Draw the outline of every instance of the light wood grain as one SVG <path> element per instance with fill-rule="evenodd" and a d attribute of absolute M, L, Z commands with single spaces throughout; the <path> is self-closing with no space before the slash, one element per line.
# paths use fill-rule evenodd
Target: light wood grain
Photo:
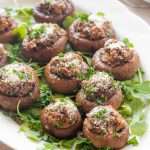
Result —
<path fill-rule="evenodd" d="M 145 4 L 148 6 L 144 8 L 139 8 L 140 6 L 137 8 L 131 6 L 133 5 L 130 6 L 125 3 L 124 2 L 124 0 L 120 0 L 120 1 L 125 4 L 128 8 L 130 10 L 136 14 L 137 15 L 144 19 L 150 26 L 150 4 L 149 3 Z M 143 4 L 138 4 L 141 5 Z M 133 2 L 134 4 L 134 1 Z"/>

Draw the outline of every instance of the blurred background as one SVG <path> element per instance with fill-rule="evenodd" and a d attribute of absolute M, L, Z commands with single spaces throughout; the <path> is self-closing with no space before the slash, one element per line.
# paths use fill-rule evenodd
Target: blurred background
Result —
<path fill-rule="evenodd" d="M 128 8 L 136 14 L 143 18 L 144 20 L 150 24 L 150 0 L 118 0 L 125 4 Z"/>
<path fill-rule="evenodd" d="M 120 1 L 125 4 L 128 8 L 136 14 L 143 18 L 144 20 L 150 24 L 150 0 L 117 0 Z M 34 2 L 37 3 L 40 1 L 45 1 L 43 0 L 5 0 L 7 1 L 3 0 L 0 0 L 0 7 L 5 7 L 9 6 L 7 4 L 14 6 L 15 3 L 15 6 L 22 6 L 29 5 L 29 4 Z"/>

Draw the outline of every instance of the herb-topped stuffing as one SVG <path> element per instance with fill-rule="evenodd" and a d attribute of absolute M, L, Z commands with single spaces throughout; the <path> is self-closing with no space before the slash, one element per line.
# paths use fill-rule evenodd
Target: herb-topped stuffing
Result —
<path fill-rule="evenodd" d="M 25 65 L 23 64 L 11 64 L 6 66 L 5 66 L 0 69 L 0 93 L 5 95 L 12 96 L 25 96 L 30 94 L 34 88 L 35 86 L 35 81 L 33 79 L 33 75 L 31 71 L 27 69 Z"/>
<path fill-rule="evenodd" d="M 96 72 L 95 74 L 91 76 L 88 80 L 83 80 L 81 84 L 81 90 L 77 93 L 76 97 L 76 101 L 79 106 L 84 110 L 82 111 L 88 112 L 93 108 L 98 105 L 110 105 L 114 107 L 114 108 L 118 108 L 121 105 L 123 97 L 122 94 L 121 90 L 115 80 L 113 80 L 113 77 L 108 74 L 104 72 Z"/>
<path fill-rule="evenodd" d="M 105 33 L 102 27 L 101 29 L 101 26 L 98 26 L 93 22 L 80 21 L 76 23 L 75 28 L 76 34 L 80 34 L 78 35 L 82 38 L 85 38 L 91 40 L 100 40 L 106 37 Z"/>
<path fill-rule="evenodd" d="M 85 136 L 93 142 L 93 143 L 96 147 L 109 146 L 113 148 L 120 148 L 126 144 L 128 138 L 129 132 L 128 126 L 127 123 L 121 115 L 115 110 L 111 107 L 107 106 L 103 107 L 101 106 L 97 106 L 99 107 L 95 107 L 91 112 L 87 114 L 87 117 L 84 122 L 84 127 L 83 131 Z M 120 143 L 120 139 L 121 137 L 122 141 Z"/>
<path fill-rule="evenodd" d="M 94 55 L 92 59 L 92 63 L 95 69 L 99 71 L 104 71 L 110 73 L 115 77 L 113 78 L 120 80 L 124 80 L 131 79 L 137 71 L 140 66 L 140 60 L 138 55 L 132 46 L 133 46 L 129 41 L 125 40 L 125 43 L 122 42 L 115 39 L 108 39 L 105 43 L 103 48 L 99 49 Z"/>
<path fill-rule="evenodd" d="M 117 83 L 114 83 L 117 81 L 114 81 L 112 77 L 106 73 L 104 72 L 98 72 L 92 76 L 89 80 L 86 80 L 82 82 L 82 88 L 87 98 L 88 99 L 92 101 L 96 99 L 98 103 L 104 103 L 102 102 L 106 101 L 115 94 L 116 90 L 118 87 L 117 88 Z"/>
<path fill-rule="evenodd" d="M 122 65 L 129 62 L 133 56 L 133 49 L 127 47 L 123 42 L 111 39 L 107 41 L 104 46 L 104 49 L 101 50 L 100 57 L 101 60 L 108 65 L 114 67 Z"/>
<path fill-rule="evenodd" d="M 48 0 L 44 2 L 38 4 L 36 8 L 34 10 L 34 15 L 35 19 L 39 22 L 54 22 L 59 23 L 61 24 L 65 18 L 73 13 L 74 9 L 72 3 L 68 0 Z"/>
<path fill-rule="evenodd" d="M 42 124 L 45 129 L 46 130 L 57 137 L 62 137 L 67 136 L 65 137 L 71 136 L 76 133 L 73 132 L 77 131 L 80 126 L 81 120 L 81 118 L 77 108 L 76 107 L 69 99 L 62 99 L 64 100 L 59 99 L 57 100 L 56 98 L 56 102 L 50 104 L 42 111 L 41 118 Z"/>
<path fill-rule="evenodd" d="M 72 52 L 67 52 L 69 53 L 61 54 L 53 58 L 52 59 L 47 65 L 45 69 L 45 76 L 48 82 L 52 89 L 60 93 L 74 93 L 80 86 L 80 82 L 82 81 L 81 76 L 81 75 L 84 76 L 87 74 L 88 66 L 84 61 L 80 55 L 76 53 Z"/>
<path fill-rule="evenodd" d="M 23 41 L 22 46 L 22 52 L 25 57 L 29 59 L 34 59 L 32 60 L 38 61 L 42 63 L 48 62 L 51 58 L 52 57 L 56 55 L 60 52 L 63 52 L 67 41 L 67 34 L 65 30 L 61 28 L 56 24 L 48 23 L 50 24 L 43 23 L 45 24 L 36 24 L 32 26 L 29 30 L 27 35 Z"/>
<path fill-rule="evenodd" d="M 48 120 L 51 121 L 51 125 L 57 128 L 57 127 L 60 128 L 67 128 L 71 126 L 76 123 L 78 118 L 77 119 L 76 112 L 78 111 L 74 104 L 70 101 L 59 101 L 51 104 L 46 107 L 46 111 L 48 112 Z"/>
<path fill-rule="evenodd" d="M 56 58 L 53 58 L 50 64 L 50 72 L 54 74 L 60 78 L 68 79 L 72 79 L 74 78 L 78 79 L 79 76 L 82 72 L 82 74 L 86 74 L 87 68 L 87 67 L 82 58 L 80 55 L 72 52 L 68 52 L 68 53 L 62 55 L 60 54 L 61 55 L 54 57 Z"/>
<path fill-rule="evenodd" d="M 40 47 L 40 48 L 52 46 L 60 37 L 65 35 L 67 33 L 56 24 L 37 24 L 35 25 L 30 29 L 29 28 L 29 33 L 26 39 L 24 40 L 23 45 L 25 48 L 36 49 Z"/>
<path fill-rule="evenodd" d="M 89 15 L 87 18 L 87 20 L 83 19 L 85 20 L 80 19 L 80 17 L 73 22 L 69 28 L 69 39 L 74 48 L 78 49 L 79 50 L 84 52 L 88 52 L 92 53 L 99 49 L 103 47 L 106 40 L 110 38 L 115 38 L 115 33 L 112 25 L 110 21 L 109 21 L 103 16 L 99 16 L 100 20 L 99 18 L 97 22 L 96 20 L 92 18 L 92 15 Z"/>
<path fill-rule="evenodd" d="M 32 105 L 32 103 L 38 99 L 40 94 L 39 89 L 39 83 L 37 75 L 32 68 L 22 63 L 12 63 L 0 68 L 0 106 L 5 109 L 8 110 L 13 111 L 17 111 L 17 107 L 21 108 L 19 109 L 26 108 Z"/>

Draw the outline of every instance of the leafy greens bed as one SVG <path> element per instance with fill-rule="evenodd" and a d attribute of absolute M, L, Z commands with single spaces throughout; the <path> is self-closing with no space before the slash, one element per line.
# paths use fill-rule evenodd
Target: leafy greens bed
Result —
<path fill-rule="evenodd" d="M 17 113 L 5 113 L 13 118 L 21 125 L 20 131 L 24 131 L 28 138 L 36 142 L 42 142 L 42 149 L 48 150 L 52 150 L 56 149 L 61 150 L 76 150 L 80 149 L 85 150 L 89 150 L 96 149 L 92 145 L 87 139 L 82 136 L 82 133 L 79 133 L 77 137 L 69 140 L 60 140 L 43 132 L 39 118 L 41 109 L 45 107 L 57 97 L 64 99 L 68 98 L 64 95 L 60 95 L 53 93 L 46 83 L 43 77 L 43 73 L 44 67 L 39 64 L 35 62 L 29 61 L 28 62 L 22 59 L 20 55 L 21 43 L 23 39 L 27 33 L 27 29 L 34 23 L 34 21 L 31 8 L 24 8 L 18 9 L 6 8 L 6 13 L 20 22 L 18 27 L 14 29 L 14 32 L 17 36 L 17 41 L 13 44 L 6 44 L 6 48 L 8 51 L 9 63 L 22 62 L 27 64 L 33 67 L 37 72 L 40 79 L 40 99 L 34 103 L 32 107 L 26 110 L 22 111 L 19 110 L 19 103 Z M 124 97 L 124 102 L 119 109 L 119 111 L 127 120 L 129 124 L 131 134 L 127 144 L 137 145 L 141 136 L 146 132 L 148 127 L 146 121 L 146 115 L 148 110 L 148 106 L 150 102 L 150 81 L 144 80 L 144 72 L 140 68 L 132 80 L 123 81 L 119 82 L 119 84 L 123 91 Z M 63 23 L 63 28 L 68 28 L 73 21 L 78 18 L 82 20 L 87 20 L 89 14 L 85 12 L 78 11 L 72 16 L 67 17 Z M 87 62 L 90 67 L 86 76 L 86 78 L 90 77 L 95 71 L 94 70 L 91 65 L 91 59 L 89 55 L 83 52 L 82 55 L 83 59 Z M 123 41 L 128 47 L 134 47 L 134 45 L 127 39 L 129 38 L 124 38 Z M 66 47 L 65 51 L 73 51 L 69 44 Z M 101 148 L 101 150 L 108 150 L 111 148 Z M 97 15 L 105 15 L 101 12 L 98 12 Z M 68 97 L 74 98 L 74 95 L 69 95 Z M 81 76 L 84 80 L 85 76 Z"/>

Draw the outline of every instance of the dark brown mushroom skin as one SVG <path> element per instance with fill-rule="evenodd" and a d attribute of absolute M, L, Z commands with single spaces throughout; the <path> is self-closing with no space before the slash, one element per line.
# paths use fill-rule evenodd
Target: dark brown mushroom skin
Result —
<path fill-rule="evenodd" d="M 115 35 L 114 31 L 110 31 L 112 32 L 111 36 L 110 33 L 108 36 L 108 32 L 111 30 L 113 30 L 109 23 L 110 22 L 106 22 L 102 25 L 103 24 L 97 24 L 94 22 L 88 21 L 84 23 L 84 21 L 76 20 L 76 22 L 75 20 L 71 26 L 70 25 L 69 32 L 69 40 L 72 45 L 74 48 L 84 52 L 88 52 L 92 53 L 99 49 L 103 47 L 106 40 L 110 38 L 115 38 L 116 35 Z M 93 27 L 89 27 L 89 28 L 84 27 L 84 24 L 88 25 L 93 24 Z M 81 29 L 84 33 L 83 35 L 80 31 L 77 31 Z M 80 26 L 82 25 L 83 23 L 83 31 Z M 85 36 L 86 33 L 86 38 Z M 91 37 L 90 39 L 88 38 Z"/>
<path fill-rule="evenodd" d="M 63 67 L 65 66 L 60 67 L 60 69 L 59 71 L 59 67 L 53 67 L 52 64 L 56 61 L 54 60 L 59 59 L 59 56 L 57 56 L 53 58 L 52 59 L 47 65 L 45 68 L 45 76 L 48 83 L 53 90 L 60 93 L 67 94 L 76 92 L 76 90 L 80 88 L 80 86 L 81 80 L 76 77 L 69 77 L 68 75 L 73 73 L 71 69 L 70 71 L 71 68 Z M 67 52 L 69 53 L 64 54 L 64 57 L 70 57 L 69 60 L 66 61 L 66 64 L 71 62 L 71 59 L 72 61 L 74 57 L 77 61 L 81 62 L 79 67 L 78 68 L 77 64 L 72 64 L 74 65 L 72 69 L 74 70 L 78 69 L 80 74 L 80 72 L 84 74 L 86 71 L 88 67 L 88 65 L 84 62 L 82 58 L 79 54 L 71 52 Z M 59 75 L 61 69 L 61 73 L 63 71 L 66 76 L 67 73 L 67 77 L 60 77 L 51 71 L 55 69 Z M 61 63 L 61 57 L 59 62 Z M 57 70 L 58 68 L 58 72 Z"/>
<path fill-rule="evenodd" d="M 48 22 L 57 23 L 61 25 L 66 17 L 72 15 L 74 12 L 74 7 L 72 3 L 68 0 L 52 0 L 52 2 L 50 3 L 47 2 L 38 4 L 34 10 L 33 9 L 33 14 L 35 19 L 37 22 L 41 22 L 41 23 L 45 22 L 50 23 Z"/>
<path fill-rule="evenodd" d="M 76 135 L 78 130 L 81 128 L 82 121 L 81 116 L 75 105 L 74 106 L 70 103 L 69 105 L 63 102 L 57 102 L 50 104 L 42 110 L 41 115 L 41 122 L 44 129 L 46 131 L 50 134 L 56 137 L 61 139 L 64 138 L 70 138 Z M 54 111 L 56 104 L 61 105 L 63 104 L 65 106 L 58 106 L 57 110 L 55 110 Z M 54 107 L 50 109 L 49 107 Z M 73 108 L 70 108 L 71 107 Z M 59 110 L 60 109 L 62 110 Z"/>
<path fill-rule="evenodd" d="M 14 35 L 13 30 L 14 29 L 17 27 L 17 24 L 14 20 L 7 16 L 0 16 L 0 27 L 1 25 L 0 30 L 0 43 L 6 43 L 13 42 L 15 37 L 15 33 Z"/>
<path fill-rule="evenodd" d="M 87 95 L 82 86 L 83 85 L 85 81 L 84 80 L 81 84 L 81 90 L 77 93 L 76 98 L 76 102 L 79 107 L 86 113 L 87 113 L 93 109 L 95 107 L 99 105 L 111 105 L 113 108 L 118 109 L 120 106 L 123 100 L 123 97 L 121 89 L 117 86 L 116 89 L 114 86 L 113 92 L 109 97 L 107 96 L 109 92 L 109 89 L 105 89 L 105 93 L 102 95 L 107 98 L 105 99 L 107 100 L 100 102 L 102 103 L 97 103 L 97 99 L 96 97 L 92 98 L 91 99 L 89 95 Z M 104 83 L 104 81 L 102 77 L 101 79 L 100 79 L 96 81 L 97 83 L 95 84 L 98 84 L 98 82 L 102 81 L 104 85 L 105 84 L 106 85 L 106 83 Z M 100 90 L 102 89 L 100 86 L 98 92 L 97 90 L 99 96 L 99 100 L 101 101 Z M 89 87 L 91 87 L 92 84 L 88 86 Z M 95 95 L 97 95 L 93 93 L 95 92 L 91 92 Z M 95 75 L 98 76 L 98 73 Z M 102 74 L 101 72 L 99 76 Z M 95 87 L 97 86 L 95 85 L 94 85 Z M 112 87 L 113 89 L 113 84 Z M 92 83 L 92 80 L 91 81 Z"/>
<path fill-rule="evenodd" d="M 28 40 L 28 36 L 26 39 L 24 39 L 22 46 L 22 52 L 23 56 L 27 59 L 32 59 L 33 61 L 37 61 L 42 64 L 44 64 L 48 62 L 51 58 L 55 56 L 61 52 L 63 52 L 66 45 L 68 39 L 67 34 L 68 33 L 57 25 L 55 24 L 43 24 L 43 26 L 53 26 L 57 28 L 56 29 L 54 32 L 54 34 L 52 33 L 49 34 L 50 37 L 45 37 L 47 36 L 38 39 L 34 39 Z M 57 29 L 59 31 L 56 31 Z M 48 27 L 50 28 L 52 27 Z"/>
<path fill-rule="evenodd" d="M 21 70 L 19 71 L 25 71 L 23 72 L 28 73 L 28 75 L 32 77 L 32 80 L 30 80 L 27 82 L 22 82 L 18 83 L 18 81 L 15 83 L 14 83 L 11 81 L 15 79 L 11 79 L 8 84 L 6 80 L 6 83 L 4 79 L 3 80 L 3 76 L 1 73 L 0 86 L 0 106 L 4 109 L 10 111 L 17 111 L 17 107 L 20 109 L 24 109 L 29 107 L 30 106 L 38 99 L 40 95 L 39 86 L 39 80 L 37 75 L 35 71 L 30 67 L 26 65 L 22 64 L 9 64 L 11 65 L 6 65 L 4 69 L 14 67 L 14 72 L 16 72 L 15 68 L 20 68 L 21 66 Z M 8 80 L 10 80 L 9 78 L 14 78 L 16 77 L 11 76 L 9 72 Z M 3 67 L 2 69 L 1 67 L 0 72 L 2 72 Z M 32 89 L 30 92 L 29 89 Z M 12 86 L 11 84 L 12 82 Z"/>
<path fill-rule="evenodd" d="M 0 67 L 4 66 L 7 62 L 7 51 L 5 49 L 3 44 L 0 44 Z"/>
<path fill-rule="evenodd" d="M 133 50 L 133 53 L 131 58 L 126 62 L 120 65 L 115 66 L 111 67 L 113 66 L 107 64 L 100 60 L 102 59 L 100 58 L 102 49 L 99 49 L 94 55 L 92 59 L 92 63 L 95 69 L 99 71 L 103 71 L 108 72 L 113 74 L 111 75 L 113 75 L 115 79 L 122 80 L 127 80 L 132 78 L 135 74 L 139 68 L 140 66 L 140 59 L 137 53 Z"/>
<path fill-rule="evenodd" d="M 109 147 L 115 149 L 119 149 L 125 146 L 127 142 L 129 135 L 129 128 L 127 123 L 123 117 L 114 109 L 110 106 L 100 106 L 96 107 L 89 113 L 84 121 L 83 126 L 83 132 L 85 137 L 90 140 L 95 147 L 100 148 L 105 147 Z"/>
<path fill-rule="evenodd" d="M 81 107 L 84 112 L 87 113 L 93 109 L 95 107 L 99 105 L 97 103 L 93 101 L 88 101 L 90 100 L 86 99 L 86 97 L 83 91 L 81 90 L 77 93 L 76 98 L 76 102 L 79 107 Z M 121 90 L 117 90 L 115 94 L 109 99 L 107 103 L 103 104 L 104 105 L 110 105 L 114 108 L 116 109 L 120 107 L 121 103 L 122 103 L 123 97 Z"/>

